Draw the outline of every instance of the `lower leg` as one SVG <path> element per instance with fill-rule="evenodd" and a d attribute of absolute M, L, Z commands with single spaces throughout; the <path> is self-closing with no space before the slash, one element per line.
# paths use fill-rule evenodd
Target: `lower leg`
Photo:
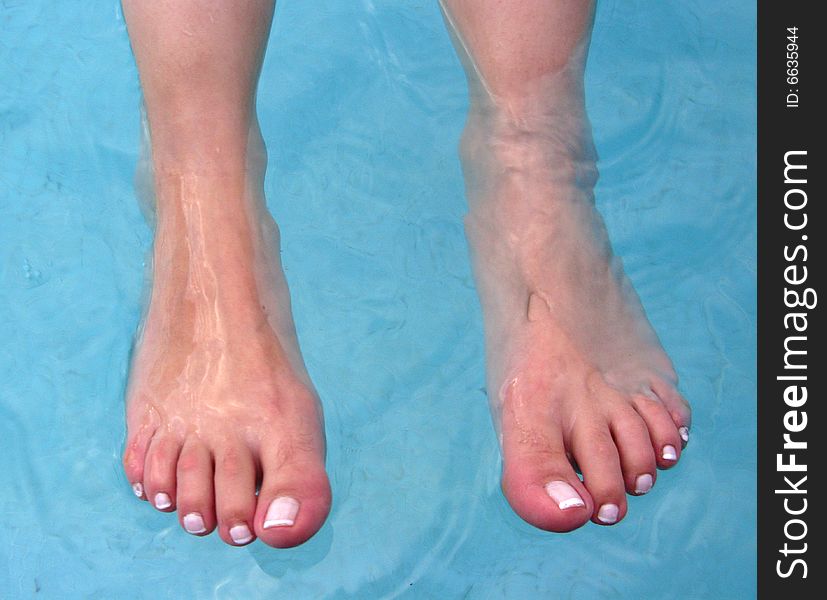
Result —
<path fill-rule="evenodd" d="M 330 495 L 324 468 L 324 444 L 320 408 L 300 355 L 292 320 L 288 290 L 279 263 L 278 230 L 266 208 L 262 189 L 266 156 L 255 113 L 255 91 L 274 7 L 271 0 L 226 3 L 215 0 L 185 0 L 150 2 L 125 0 L 123 6 L 144 93 L 148 130 L 142 174 L 155 214 L 152 294 L 133 357 L 127 394 L 128 441 L 123 461 L 138 496 L 149 499 L 159 510 L 178 510 L 182 526 L 191 533 L 206 534 L 217 526 L 222 539 L 238 546 L 259 537 L 271 545 L 288 546 L 303 542 L 320 527 L 329 509 Z"/>
<path fill-rule="evenodd" d="M 585 111 L 583 78 L 594 6 L 580 0 L 444 0 L 443 5 L 468 76 L 471 104 L 461 149 L 470 209 L 466 224 L 485 317 L 489 395 L 504 454 L 503 486 L 510 503 L 524 519 L 546 530 L 565 531 L 581 525 L 590 518 L 601 525 L 619 521 L 626 513 L 625 491 L 645 494 L 654 482 L 657 468 L 674 466 L 687 435 L 690 415 L 688 405 L 677 391 L 675 374 L 618 259 L 612 255 L 603 221 L 594 208 L 593 189 L 597 174 L 591 131 Z M 570 462 L 582 469 L 583 481 L 578 478 Z"/>

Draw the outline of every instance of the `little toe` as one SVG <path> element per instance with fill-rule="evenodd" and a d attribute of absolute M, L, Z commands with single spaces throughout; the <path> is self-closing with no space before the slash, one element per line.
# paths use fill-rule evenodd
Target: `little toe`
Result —
<path fill-rule="evenodd" d="M 583 474 L 583 482 L 594 502 L 592 521 L 601 525 L 613 525 L 625 516 L 627 506 L 624 479 L 617 448 L 608 428 L 601 421 L 601 425 L 589 426 L 579 426 L 572 432 L 571 443 L 575 459 Z"/>
<path fill-rule="evenodd" d="M 588 521 L 593 511 L 593 502 L 586 488 L 578 477 L 569 461 L 560 434 L 550 439 L 546 436 L 529 436 L 510 435 L 506 425 L 503 437 L 503 474 L 502 481 L 503 491 L 511 507 L 522 519 L 538 528 L 555 532 L 568 532 L 581 526 Z M 533 443 L 524 443 L 524 439 L 533 439 Z"/>
<path fill-rule="evenodd" d="M 201 536 L 210 533 L 215 527 L 215 522 L 212 456 L 206 445 L 196 437 L 189 437 L 185 443 L 177 463 L 177 497 L 176 502 L 180 524 L 188 533 Z"/>
<path fill-rule="evenodd" d="M 665 405 L 656 397 L 638 395 L 633 397 L 633 405 L 646 424 L 658 467 L 664 470 L 675 465 L 679 458 L 682 446 L 682 440 L 677 427 Z"/>
<path fill-rule="evenodd" d="M 322 459 L 310 451 L 299 449 L 282 441 L 281 445 L 262 443 L 262 460 L 263 480 L 257 503 L 254 521 L 254 532 L 258 538 L 273 547 L 284 548 L 296 546 L 306 541 L 320 529 L 330 511 L 331 499 L 330 487 Z"/>
<path fill-rule="evenodd" d="M 181 447 L 180 441 L 172 436 L 161 434 L 156 434 L 150 443 L 144 467 L 144 491 L 149 501 L 156 509 L 167 512 L 175 511 L 176 483 L 176 466 Z"/>
<path fill-rule="evenodd" d="M 138 431 L 134 436 L 130 435 L 127 440 L 122 459 L 123 468 L 126 476 L 136 497 L 143 500 L 147 498 L 144 492 L 144 470 L 147 454 L 154 430 L 143 429 Z"/>
<path fill-rule="evenodd" d="M 628 493 L 635 495 L 642 495 L 650 491 L 656 479 L 656 460 L 646 424 L 638 413 L 628 405 L 625 409 L 617 411 L 610 420 L 610 430 L 618 452 L 625 485 Z"/>
<path fill-rule="evenodd" d="M 689 403 L 677 389 L 673 384 L 655 379 L 652 384 L 652 390 L 663 403 L 670 415 L 675 425 L 678 429 L 679 436 L 681 440 L 681 447 L 686 447 L 689 440 L 689 432 L 691 425 L 691 409 Z"/>
<path fill-rule="evenodd" d="M 228 446 L 216 452 L 215 483 L 216 512 L 218 520 L 220 537 L 228 544 L 238 546 L 248 544 L 255 539 L 253 524 L 256 506 L 256 468 L 253 456 L 249 449 L 241 444 Z"/>

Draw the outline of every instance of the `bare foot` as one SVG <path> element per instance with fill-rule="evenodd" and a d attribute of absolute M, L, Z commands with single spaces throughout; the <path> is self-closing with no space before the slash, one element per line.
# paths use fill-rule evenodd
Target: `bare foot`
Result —
<path fill-rule="evenodd" d="M 190 534 L 207 535 L 217 527 L 221 538 L 230 545 L 245 545 L 258 537 L 271 546 L 288 547 L 303 543 L 320 528 L 329 511 L 331 496 L 324 465 L 325 447 L 321 409 L 301 359 L 292 321 L 287 287 L 280 267 L 278 229 L 263 204 L 263 159 L 257 166 L 243 165 L 238 168 L 156 166 L 155 185 L 158 206 L 151 299 L 134 352 L 127 394 L 128 439 L 123 459 L 126 474 L 136 494 L 163 512 L 177 511 L 180 524 Z"/>
<path fill-rule="evenodd" d="M 626 494 L 646 494 L 656 481 L 657 469 L 675 465 L 688 438 L 690 407 L 677 390 L 677 376 L 617 258 L 613 256 L 602 219 L 595 209 L 592 190 L 597 176 L 591 136 L 582 101 L 582 90 L 546 90 L 542 112 L 535 109 L 541 102 L 516 102 L 500 108 L 478 104 L 469 117 L 461 148 L 471 209 L 466 222 L 485 319 L 489 394 L 503 449 L 503 491 L 514 510 L 526 521 L 544 530 L 570 531 L 589 521 L 610 526 L 624 518 L 627 510 Z M 573 464 L 583 472 L 582 482 Z"/>

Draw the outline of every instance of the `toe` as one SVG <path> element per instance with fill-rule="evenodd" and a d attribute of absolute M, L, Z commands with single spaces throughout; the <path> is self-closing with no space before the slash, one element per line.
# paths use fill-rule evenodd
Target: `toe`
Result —
<path fill-rule="evenodd" d="M 212 456 L 206 445 L 196 437 L 192 436 L 187 439 L 181 451 L 177 464 L 177 493 L 176 502 L 180 525 L 189 533 L 195 535 L 208 535 L 215 527 L 215 521 Z"/>
<path fill-rule="evenodd" d="M 598 425 L 576 427 L 571 436 L 571 445 L 575 459 L 583 474 L 583 482 L 593 500 L 594 506 L 592 517 L 593 522 L 603 525 L 612 525 L 621 520 L 626 514 L 626 498 L 623 474 L 616 445 L 607 426 L 600 420 Z"/>
<path fill-rule="evenodd" d="M 179 440 L 171 436 L 162 434 L 156 434 L 150 443 L 144 467 L 144 491 L 148 499 L 156 509 L 168 512 L 175 511 L 176 483 L 176 466 L 181 447 Z"/>
<path fill-rule="evenodd" d="M 145 500 L 147 497 L 144 491 L 144 471 L 147 453 L 154 431 L 141 430 L 133 436 L 129 436 L 123 455 L 122 461 L 125 474 L 129 482 L 136 497 Z"/>
<path fill-rule="evenodd" d="M 678 430 L 679 435 L 682 447 L 685 447 L 689 440 L 689 432 L 691 425 L 691 409 L 688 402 L 672 383 L 659 380 L 652 381 L 652 389 L 665 406 Z"/>
<path fill-rule="evenodd" d="M 593 501 L 568 460 L 559 427 L 552 428 L 556 435 L 522 432 L 511 432 L 508 423 L 503 423 L 503 491 L 510 505 L 521 518 L 530 524 L 547 531 L 568 532 L 581 526 L 588 521 L 593 512 Z"/>
<path fill-rule="evenodd" d="M 664 469 L 674 466 L 679 458 L 682 446 L 682 439 L 676 425 L 664 404 L 656 396 L 636 395 L 633 399 L 633 405 L 644 421 L 649 431 L 649 435 L 656 458 L 658 467 Z"/>
<path fill-rule="evenodd" d="M 254 531 L 257 537 L 269 545 L 280 548 L 286 548 L 296 546 L 304 542 L 317 532 L 324 522 L 329 512 L 331 503 L 331 492 L 322 457 L 312 450 L 308 450 L 287 440 L 277 443 L 263 443 L 261 460 L 263 475 L 262 485 L 258 498 L 254 521 Z"/>
<path fill-rule="evenodd" d="M 647 427 L 640 415 L 629 406 L 622 409 L 618 409 L 610 421 L 610 430 L 618 452 L 625 485 L 628 493 L 636 495 L 646 494 L 653 486 L 656 478 L 656 463 L 655 456 Z"/>
<path fill-rule="evenodd" d="M 235 444 L 216 451 L 215 482 L 216 514 L 218 519 L 219 535 L 226 543 L 239 546 L 247 544 L 255 539 L 253 525 L 256 506 L 256 468 L 253 456 L 249 449 L 241 444 Z"/>

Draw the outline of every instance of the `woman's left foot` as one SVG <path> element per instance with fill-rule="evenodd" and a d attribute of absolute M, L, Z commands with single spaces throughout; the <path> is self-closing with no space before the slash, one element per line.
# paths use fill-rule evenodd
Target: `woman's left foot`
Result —
<path fill-rule="evenodd" d="M 490 109 L 472 112 L 464 137 L 462 151 L 471 208 L 466 223 L 485 320 L 489 394 L 503 449 L 503 490 L 511 506 L 526 521 L 545 530 L 564 532 L 581 526 L 588 520 L 607 526 L 619 522 L 627 514 L 626 494 L 647 494 L 656 481 L 657 469 L 674 467 L 688 438 L 690 407 L 677 390 L 677 377 L 617 257 L 613 257 L 602 219 L 594 207 L 592 188 L 597 177 L 591 140 L 586 120 L 566 112 L 568 122 L 555 124 L 555 116 L 536 119 Z M 582 470 L 582 482 L 574 469 Z"/>

